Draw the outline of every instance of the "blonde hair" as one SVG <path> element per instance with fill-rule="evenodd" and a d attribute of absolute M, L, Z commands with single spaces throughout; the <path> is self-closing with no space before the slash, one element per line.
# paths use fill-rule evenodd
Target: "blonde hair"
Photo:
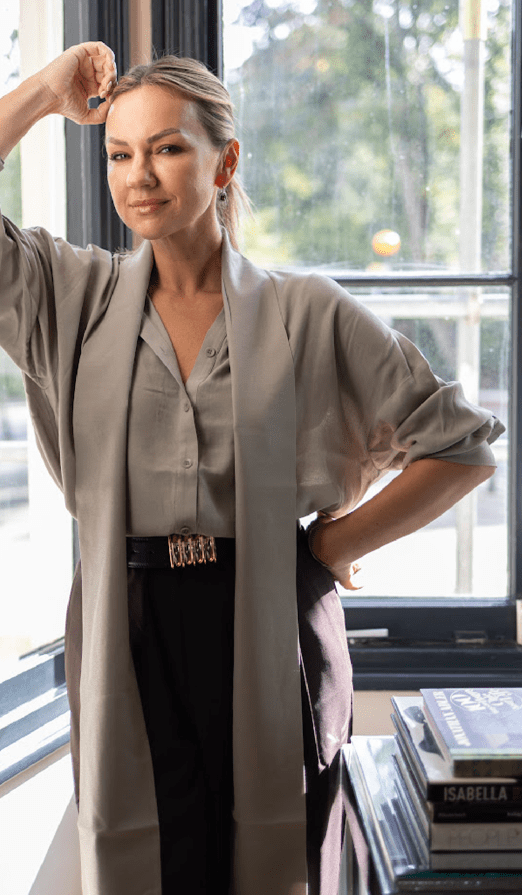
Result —
<path fill-rule="evenodd" d="M 112 94 L 111 101 L 115 100 L 118 96 L 144 85 L 159 86 L 182 94 L 195 103 L 199 118 L 213 146 L 222 150 L 235 138 L 235 126 L 232 102 L 228 92 L 222 83 L 203 63 L 188 57 L 166 55 L 148 63 L 135 65 L 119 80 Z M 233 246 L 238 249 L 237 234 L 241 209 L 250 212 L 250 202 L 236 174 L 226 188 L 226 201 L 217 200 L 216 206 L 219 222 L 226 228 Z"/>

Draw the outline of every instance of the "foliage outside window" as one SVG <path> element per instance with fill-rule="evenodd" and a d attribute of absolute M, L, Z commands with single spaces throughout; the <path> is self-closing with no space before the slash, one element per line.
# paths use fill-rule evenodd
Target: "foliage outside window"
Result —
<path fill-rule="evenodd" d="M 511 189 L 511 0 L 405 0 L 252 0 L 224 0 L 224 76 L 235 103 L 243 149 L 241 173 L 254 205 L 254 217 L 246 227 L 244 253 L 262 265 L 318 269 L 333 276 L 389 323 L 416 342 L 442 378 L 462 380 L 468 398 L 493 410 L 507 425 L 510 329 Z M 507 563 L 507 497 L 508 441 L 506 436 L 495 447 L 498 474 L 470 498 L 427 529 L 362 561 L 367 581 L 362 595 L 474 596 L 505 597 L 509 590 Z M 482 287 L 480 277 L 487 272 L 504 277 L 507 286 Z M 475 284 L 459 285 L 462 273 L 475 278 Z M 430 289 L 419 284 L 429 275 Z"/>

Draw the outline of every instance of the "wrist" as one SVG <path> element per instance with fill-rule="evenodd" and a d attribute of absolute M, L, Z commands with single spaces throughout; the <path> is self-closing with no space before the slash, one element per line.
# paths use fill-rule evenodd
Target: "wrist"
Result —
<path fill-rule="evenodd" d="M 52 92 L 45 88 L 36 75 L 25 80 L 14 90 L 0 98 L 0 157 L 5 161 L 8 155 L 35 123 L 47 115 L 56 111 L 56 98 L 52 96 Z"/>
<path fill-rule="evenodd" d="M 312 554 L 317 561 L 328 569 L 335 578 L 342 579 L 349 569 L 352 560 L 346 556 L 347 552 L 347 546 L 340 531 L 341 519 L 337 520 L 332 517 L 319 516 L 309 527 L 309 547 Z"/>
<path fill-rule="evenodd" d="M 315 560 L 332 574 L 333 574 L 332 570 L 328 564 L 319 556 L 316 550 L 320 550 L 318 544 L 319 532 L 319 528 L 324 524 L 320 518 L 319 518 L 310 524 L 307 530 L 308 541 L 308 545 L 310 552 Z"/>
<path fill-rule="evenodd" d="M 24 89 L 26 102 L 28 103 L 29 110 L 34 119 L 33 123 L 51 114 L 60 114 L 60 100 L 41 76 L 41 72 L 37 72 L 25 80 L 19 87 Z"/>

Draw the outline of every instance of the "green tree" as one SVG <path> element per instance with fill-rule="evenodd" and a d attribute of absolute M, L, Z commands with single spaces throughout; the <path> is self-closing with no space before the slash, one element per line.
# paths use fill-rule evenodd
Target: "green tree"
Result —
<path fill-rule="evenodd" d="M 241 11 L 241 24 L 263 27 L 263 36 L 239 71 L 229 73 L 229 85 L 239 113 L 242 139 L 249 155 L 243 175 L 257 209 L 257 229 L 247 248 L 250 254 L 268 252 L 274 261 L 310 265 L 336 265 L 364 269 L 377 259 L 370 246 L 373 234 L 384 227 L 399 231 L 403 247 L 392 263 L 401 267 L 454 267 L 458 265 L 460 110 L 458 3 L 435 0 L 320 0 L 309 15 L 287 3 L 274 7 L 261 0 L 256 0 Z M 496 223 L 485 244 L 486 261 L 503 256 L 507 221 L 508 110 L 499 102 L 506 79 L 509 53 L 509 0 L 501 0 L 490 13 L 487 65 L 485 215 L 494 215 Z"/>

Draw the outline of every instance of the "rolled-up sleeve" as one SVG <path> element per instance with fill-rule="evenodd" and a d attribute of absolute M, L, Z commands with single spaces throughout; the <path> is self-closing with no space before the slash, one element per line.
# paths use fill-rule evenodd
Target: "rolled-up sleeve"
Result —
<path fill-rule="evenodd" d="M 395 332 L 397 346 L 407 361 L 410 373 L 395 389 L 379 409 L 377 423 L 370 436 L 369 447 L 376 463 L 385 461 L 386 452 L 394 456 L 396 466 L 398 459 L 403 467 L 420 458 L 431 457 L 457 462 L 467 465 L 496 465 L 490 446 L 506 428 L 489 410 L 475 405 L 468 401 L 459 382 L 445 382 L 435 375 L 418 349 L 404 337 Z"/>
<path fill-rule="evenodd" d="M 22 371 L 41 386 L 45 387 L 56 374 L 61 341 L 73 342 L 79 327 L 85 302 L 92 304 L 96 298 L 102 312 L 117 273 L 117 259 L 108 252 L 93 246 L 81 249 L 51 235 L 43 228 L 20 229 L 5 217 L 0 217 L 0 345 Z"/>

